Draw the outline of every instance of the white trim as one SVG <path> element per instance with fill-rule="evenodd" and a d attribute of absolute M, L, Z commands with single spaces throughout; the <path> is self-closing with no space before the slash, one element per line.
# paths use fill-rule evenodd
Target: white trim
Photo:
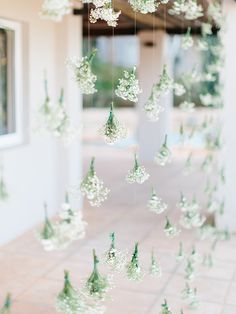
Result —
<path fill-rule="evenodd" d="M 22 25 L 18 22 L 2 19 L 0 17 L 0 27 L 14 31 L 14 49 L 13 53 L 14 63 L 14 101 L 15 123 L 15 132 L 0 136 L 0 149 L 7 148 L 14 146 L 19 145 L 23 143 L 24 136 L 23 127 L 23 83 L 22 85 L 23 77 L 23 62 L 22 47 L 23 49 Z"/>

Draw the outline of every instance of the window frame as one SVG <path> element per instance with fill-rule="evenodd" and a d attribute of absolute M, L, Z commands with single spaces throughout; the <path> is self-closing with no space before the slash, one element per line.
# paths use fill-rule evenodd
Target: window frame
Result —
<path fill-rule="evenodd" d="M 22 144 L 24 139 L 23 124 L 23 55 L 22 51 L 23 43 L 22 31 L 22 27 L 21 23 L 9 20 L 4 19 L 0 17 L 0 28 L 6 29 L 10 30 L 14 32 L 13 38 L 12 57 L 11 56 L 13 70 L 11 71 L 10 78 L 12 83 L 7 86 L 11 85 L 10 86 L 10 90 L 6 90 L 8 95 L 13 93 L 13 97 L 9 97 L 14 100 L 7 104 L 12 107 L 9 109 L 14 111 L 14 131 L 6 134 L 0 135 L 0 149 L 8 148 L 16 146 Z"/>

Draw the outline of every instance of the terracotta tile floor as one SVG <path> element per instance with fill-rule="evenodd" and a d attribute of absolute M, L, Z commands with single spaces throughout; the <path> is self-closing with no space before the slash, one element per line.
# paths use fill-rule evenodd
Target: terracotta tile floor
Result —
<path fill-rule="evenodd" d="M 74 244 L 64 252 L 45 253 L 35 238 L 34 231 L 28 232 L 0 249 L 0 297 L 1 301 L 9 290 L 15 299 L 12 314 L 55 314 L 54 301 L 63 283 L 63 274 L 64 268 L 70 270 L 73 284 L 79 288 L 82 279 L 89 275 L 91 268 L 91 250 L 96 247 L 98 255 L 102 255 L 109 245 L 108 235 L 111 231 L 115 231 L 117 236 L 117 245 L 122 249 L 132 250 L 135 240 L 140 243 L 140 262 L 148 270 L 150 259 L 150 253 L 153 247 L 162 266 L 163 276 L 158 279 L 153 279 L 146 276 L 142 282 L 136 283 L 128 281 L 120 275 L 116 275 L 115 288 L 111 292 L 111 299 L 107 301 L 107 314 L 158 314 L 164 298 L 166 298 L 174 314 L 180 314 L 180 309 L 184 308 L 184 314 L 236 314 L 236 236 L 229 242 L 219 243 L 214 254 L 214 266 L 211 270 L 199 266 L 199 275 L 195 282 L 201 302 L 197 310 L 187 309 L 179 295 L 184 286 L 184 281 L 182 276 L 183 266 L 176 263 L 173 256 L 177 251 L 180 238 L 183 242 L 186 250 L 190 250 L 194 242 L 199 252 L 205 252 L 210 243 L 196 241 L 193 233 L 184 231 L 178 239 L 167 239 L 163 233 L 165 215 L 157 216 L 147 211 L 146 204 L 152 185 L 156 187 L 159 194 L 169 205 L 168 214 L 172 221 L 178 217 L 178 211 L 175 205 L 179 198 L 180 190 L 190 197 L 195 193 L 198 199 L 202 199 L 200 187 L 205 185 L 205 178 L 197 172 L 191 177 L 183 177 L 182 173 L 183 163 L 180 158 L 175 160 L 168 168 L 159 168 L 151 164 L 146 164 L 147 169 L 151 175 L 150 181 L 140 186 L 127 184 L 124 180 L 126 173 L 133 163 L 131 151 L 124 154 L 118 150 L 110 149 L 104 151 L 100 150 L 96 162 L 97 173 L 112 190 L 109 198 L 101 208 L 92 208 L 85 202 L 84 218 L 89 222 L 86 238 Z M 93 155 L 95 148 L 89 146 L 85 158 L 85 170 L 88 165 L 89 157 Z"/>

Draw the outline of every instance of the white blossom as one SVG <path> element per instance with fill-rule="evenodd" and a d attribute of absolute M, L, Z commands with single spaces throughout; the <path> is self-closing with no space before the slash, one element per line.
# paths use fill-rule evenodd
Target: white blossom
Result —
<path fill-rule="evenodd" d="M 137 102 L 138 100 L 138 96 L 142 91 L 139 85 L 138 79 L 136 77 L 136 67 L 134 67 L 132 72 L 130 74 L 128 71 L 124 71 L 124 78 L 119 79 L 119 82 L 117 88 L 115 92 L 117 96 L 122 98 L 123 99 L 128 100 L 133 102 Z"/>
<path fill-rule="evenodd" d="M 132 7 L 134 11 L 137 11 L 144 14 L 150 13 L 154 13 L 155 12 L 159 5 L 160 4 L 156 1 L 158 0 L 129 0 L 129 2 Z"/>
<path fill-rule="evenodd" d="M 58 22 L 59 21 L 61 21 L 64 16 L 71 13 L 72 11 L 72 4 L 71 0 L 44 0 L 41 12 L 39 13 L 41 18 L 48 19 Z"/>
<path fill-rule="evenodd" d="M 182 84 L 178 83 L 174 83 L 174 94 L 177 96 L 181 96 L 186 93 L 186 89 L 185 88 Z"/>
<path fill-rule="evenodd" d="M 198 18 L 203 16 L 203 9 L 202 5 L 197 3 L 197 0 L 187 0 L 186 3 L 185 19 L 189 20 L 193 20 L 198 19 Z"/>
<path fill-rule="evenodd" d="M 194 42 L 193 38 L 190 33 L 191 32 L 191 28 L 189 26 L 188 29 L 186 33 L 186 35 L 185 33 L 182 37 L 181 45 L 182 49 L 187 50 L 192 47 L 193 47 L 194 43 Z"/>
<path fill-rule="evenodd" d="M 150 120 L 151 121 L 158 121 L 159 119 L 160 113 L 165 110 L 164 109 L 163 105 L 161 105 L 159 97 L 155 97 L 155 92 L 152 90 L 151 94 L 148 100 L 144 106 L 144 110 L 146 115 Z"/>
<path fill-rule="evenodd" d="M 120 140 L 124 139 L 127 135 L 127 129 L 117 118 L 114 113 L 114 111 L 113 102 L 111 105 L 110 113 L 107 121 L 106 122 L 99 131 L 99 135 L 100 133 L 104 138 L 106 143 L 111 144 L 113 144 Z"/>
<path fill-rule="evenodd" d="M 166 223 L 164 229 L 164 233 L 165 231 L 166 236 L 172 238 L 178 236 L 180 234 L 180 230 L 178 229 L 176 225 L 171 223 L 168 217 L 166 217 Z"/>
<path fill-rule="evenodd" d="M 152 189 L 152 192 L 151 197 L 148 202 L 148 207 L 150 210 L 151 211 L 156 213 L 159 214 L 166 210 L 167 208 L 167 204 L 163 202 L 161 198 L 158 197 L 154 189 Z"/>
<path fill-rule="evenodd" d="M 103 183 L 97 176 L 94 168 L 94 164 L 95 158 L 92 158 L 89 170 L 87 174 L 83 180 L 80 186 L 80 190 L 82 194 L 86 196 L 91 206 L 99 207 L 107 198 L 108 193 L 110 192 L 108 188 L 104 187 Z"/>
<path fill-rule="evenodd" d="M 182 110 L 189 112 L 193 112 L 195 109 L 195 103 L 187 100 L 186 100 L 182 102 L 181 102 L 179 106 Z"/>
<path fill-rule="evenodd" d="M 145 182 L 149 177 L 150 176 L 146 171 L 144 167 L 140 165 L 137 159 L 137 155 L 135 153 L 135 160 L 133 169 L 131 169 L 128 173 L 126 177 L 126 181 L 130 183 L 137 183 L 141 184 Z"/>
<path fill-rule="evenodd" d="M 103 20 L 107 22 L 108 26 L 115 27 L 117 26 L 117 22 L 119 17 L 121 13 L 121 11 L 115 12 L 112 6 L 111 1 L 107 1 L 103 6 L 96 7 L 95 9 L 91 9 L 90 14 L 90 22 L 92 23 L 96 23 L 99 19 Z"/>
<path fill-rule="evenodd" d="M 160 149 L 156 155 L 154 159 L 154 160 L 157 164 L 161 166 L 165 166 L 166 164 L 171 162 L 171 157 L 172 155 L 170 150 L 167 145 L 167 134 L 165 137 L 165 140 Z"/>
<path fill-rule="evenodd" d="M 73 71 L 74 77 L 75 82 L 77 83 L 80 89 L 83 94 L 92 94 L 96 92 L 95 84 L 97 80 L 97 75 L 93 74 L 91 66 L 92 60 L 96 53 L 96 52 L 95 48 L 89 56 L 86 56 L 82 58 L 82 59 L 78 57 L 73 57 L 69 59 L 67 63 L 68 63 L 69 68 Z"/>

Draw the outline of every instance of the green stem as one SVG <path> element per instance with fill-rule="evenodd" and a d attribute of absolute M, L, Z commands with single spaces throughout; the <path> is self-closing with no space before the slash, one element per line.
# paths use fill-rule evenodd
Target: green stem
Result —
<path fill-rule="evenodd" d="M 97 50 L 95 47 L 90 54 L 88 58 L 88 62 L 91 63 L 93 59 L 97 52 Z"/>

